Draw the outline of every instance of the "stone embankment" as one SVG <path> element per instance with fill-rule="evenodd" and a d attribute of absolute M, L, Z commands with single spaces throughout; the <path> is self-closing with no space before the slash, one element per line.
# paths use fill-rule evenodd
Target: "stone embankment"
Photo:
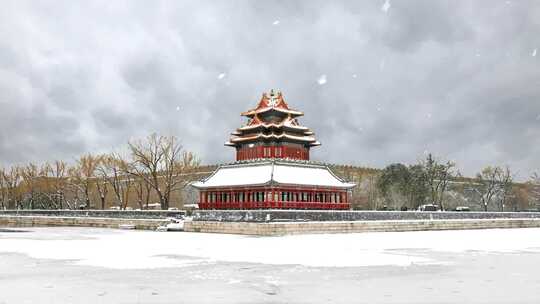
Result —
<path fill-rule="evenodd" d="M 437 220 L 472 219 L 524 219 L 522 218 L 540 219 L 540 212 L 436 212 L 402 211 L 333 211 L 311 210 L 200 210 L 194 212 L 194 221 L 243 222 L 296 222 L 315 221 L 319 222 L 324 221 L 373 221 L 396 220 Z"/>
<path fill-rule="evenodd" d="M 278 210 L 252 210 L 248 211 L 234 210 L 206 211 L 202 210 L 194 213 L 193 221 L 185 221 L 184 230 L 192 232 L 222 233 L 270 236 L 292 234 L 331 233 L 388 232 L 434 230 L 452 230 L 506 228 L 525 228 L 540 227 L 540 212 L 402 212 L 380 211 L 312 211 Z M 153 230 L 167 222 L 167 217 L 177 217 L 185 213 L 181 211 L 103 211 L 99 210 L 83 211 L 66 211 L 33 210 L 29 211 L 0 211 L 0 227 L 64 226 L 118 228 L 122 225 L 131 225 L 136 229 Z"/>
<path fill-rule="evenodd" d="M 405 212 L 395 211 L 319 211 L 285 210 L 201 210 L 195 212 L 193 221 L 185 224 L 185 231 L 258 235 L 276 235 L 314 233 L 347 233 L 370 232 L 386 232 L 436 230 L 452 230 L 475 229 L 540 227 L 540 212 L 423 212 L 409 211 Z"/>
<path fill-rule="evenodd" d="M 462 219 L 460 220 L 412 220 L 382 221 L 347 221 L 299 222 L 229 222 L 207 221 L 193 221 L 185 223 L 184 230 L 192 232 L 219 233 L 270 236 L 275 236 L 293 234 L 349 233 L 374 232 L 395 232 L 414 231 L 447 230 L 483 229 L 506 228 L 535 228 L 540 227 L 540 219 Z"/>
<path fill-rule="evenodd" d="M 64 226 L 85 227 L 108 228 L 119 228 L 126 225 L 133 225 L 133 229 L 154 230 L 159 226 L 167 222 L 165 219 L 142 219 L 134 218 L 130 219 L 124 218 L 109 218 L 87 217 L 74 217 L 52 216 L 18 216 L 0 215 L 0 227 L 51 227 Z"/>
<path fill-rule="evenodd" d="M 111 228 L 118 228 L 121 226 L 132 226 L 136 229 L 150 230 L 154 230 L 159 226 L 167 222 L 167 218 L 185 215 L 185 211 L 172 211 L 150 210 L 141 211 L 129 210 L 124 211 L 122 210 L 4 210 L 0 212 L 0 227 L 23 227 L 46 226 L 65 226 L 88 227 Z"/>

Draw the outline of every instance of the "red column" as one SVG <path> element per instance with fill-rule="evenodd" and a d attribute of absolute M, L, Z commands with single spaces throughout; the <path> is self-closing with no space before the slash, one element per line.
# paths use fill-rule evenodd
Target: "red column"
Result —
<path fill-rule="evenodd" d="M 270 206 L 268 207 L 273 208 L 275 207 L 275 192 L 273 188 L 271 188 L 270 191 L 270 195 L 271 197 L 270 202 Z M 272 154 L 274 150 L 272 147 Z"/>

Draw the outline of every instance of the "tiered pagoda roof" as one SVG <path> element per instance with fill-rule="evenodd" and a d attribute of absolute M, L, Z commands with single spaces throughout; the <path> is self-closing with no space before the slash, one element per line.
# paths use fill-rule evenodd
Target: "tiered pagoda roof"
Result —
<path fill-rule="evenodd" d="M 310 162 L 310 147 L 321 145 L 315 138 L 313 132 L 308 128 L 299 124 L 297 119 L 304 113 L 290 108 L 279 91 L 272 90 L 264 94 L 255 108 L 242 113 L 248 120 L 247 124 L 237 129 L 226 144 L 235 148 L 236 162 L 219 166 L 211 176 L 190 184 L 199 190 L 199 208 L 204 209 L 322 209 L 345 210 L 350 208 L 349 198 L 351 189 L 355 184 L 347 182 L 334 174 L 326 165 Z"/>
<path fill-rule="evenodd" d="M 264 93 L 256 108 L 241 113 L 241 115 L 248 118 L 247 124 L 239 128 L 233 133 L 231 139 L 225 145 L 236 147 L 242 144 L 262 141 L 267 142 L 293 142 L 302 144 L 308 147 L 321 145 L 316 139 L 313 132 L 308 128 L 299 124 L 297 117 L 303 116 L 303 112 L 291 109 L 285 101 L 281 92 L 276 90 L 271 90 L 270 92 Z"/>

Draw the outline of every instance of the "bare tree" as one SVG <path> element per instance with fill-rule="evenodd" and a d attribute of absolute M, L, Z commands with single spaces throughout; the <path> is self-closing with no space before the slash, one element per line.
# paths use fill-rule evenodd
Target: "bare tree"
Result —
<path fill-rule="evenodd" d="M 160 201 L 161 208 L 165 210 L 169 208 L 171 193 L 175 190 L 179 189 L 186 185 L 185 170 L 199 165 L 199 161 L 193 153 L 184 151 L 175 136 L 160 136 L 156 134 L 152 134 L 144 140 L 129 142 L 129 146 L 132 158 L 134 162 L 132 167 L 130 173 L 143 179 L 156 191 Z"/>
<path fill-rule="evenodd" d="M 76 167 L 71 171 L 77 175 L 75 179 L 79 187 L 83 190 L 85 201 L 85 209 L 92 209 L 91 201 L 90 197 L 90 193 L 92 185 L 95 180 L 97 167 L 100 161 L 99 157 L 95 156 L 91 154 L 87 154 L 80 157 L 78 161 Z"/>
<path fill-rule="evenodd" d="M 527 187 L 512 187 L 512 195 L 510 195 L 507 201 L 512 211 L 517 211 L 530 208 L 530 203 L 531 193 L 529 192 Z"/>
<path fill-rule="evenodd" d="M 440 206 L 441 210 L 445 210 L 444 195 L 447 189 L 448 183 L 455 175 L 454 169 L 455 165 L 454 163 L 449 161 L 443 164 L 435 160 L 431 154 L 429 154 L 423 164 L 426 175 L 427 183 L 429 190 L 429 197 L 432 203 Z"/>
<path fill-rule="evenodd" d="M 484 211 L 488 211 L 488 208 L 494 200 L 500 190 L 500 184 L 498 179 L 501 174 L 501 168 L 497 167 L 487 167 L 482 170 L 482 172 L 477 174 L 475 181 L 474 180 L 475 185 L 472 185 L 471 190 L 475 191 L 479 195 L 480 199 L 479 202 Z"/>
<path fill-rule="evenodd" d="M 103 164 L 105 156 L 100 156 L 97 168 L 97 173 L 95 181 L 96 187 L 98 191 L 100 197 L 101 207 L 102 210 L 105 209 L 106 201 L 107 196 L 108 192 L 109 173 L 104 167 L 104 164 Z"/>
<path fill-rule="evenodd" d="M 531 195 L 537 208 L 540 209 L 540 175 L 536 171 L 531 177 L 531 182 L 530 180 L 531 188 Z"/>
<path fill-rule="evenodd" d="M 513 178 L 509 167 L 507 166 L 503 169 L 499 169 L 497 179 L 499 183 L 499 194 L 498 192 L 499 211 L 504 211 L 505 206 L 507 206 L 509 198 L 513 195 Z"/>
<path fill-rule="evenodd" d="M 6 182 L 5 177 L 5 169 L 2 167 L 0 167 L 0 209 L 2 210 L 6 209 L 7 203 L 8 194 Z"/>
<path fill-rule="evenodd" d="M 137 200 L 139 207 L 141 210 L 146 209 L 148 209 L 150 198 L 152 188 L 150 184 L 145 181 L 146 180 L 138 176 L 138 175 L 134 177 L 134 185 L 137 196 Z"/>
<path fill-rule="evenodd" d="M 38 178 L 44 174 L 37 165 L 33 163 L 30 163 L 25 166 L 21 168 L 21 174 L 23 183 L 26 196 L 27 207 L 30 209 L 34 209 L 35 207 Z"/>
<path fill-rule="evenodd" d="M 68 169 L 67 164 L 63 161 L 57 160 L 51 164 L 45 163 L 43 167 L 43 172 L 47 175 L 46 183 L 47 181 L 47 186 L 44 193 L 54 205 L 54 208 L 64 209 L 65 192 L 67 184 L 67 177 Z"/>
<path fill-rule="evenodd" d="M 129 199 L 129 193 L 133 180 L 133 176 L 129 174 L 128 163 L 118 155 L 110 154 L 103 157 L 99 169 L 102 176 L 106 176 L 109 184 L 113 190 L 116 198 L 117 204 L 120 209 L 126 209 Z"/>
<path fill-rule="evenodd" d="M 377 188 L 377 180 L 378 176 L 374 174 L 370 174 L 367 178 L 367 182 L 366 187 L 367 185 L 368 199 L 368 205 L 369 209 L 373 209 L 374 210 L 378 209 L 379 206 L 380 194 Z"/>
<path fill-rule="evenodd" d="M 2 173 L 7 196 L 7 208 L 10 209 L 21 208 L 20 203 L 22 199 L 22 192 L 19 186 L 22 182 L 21 172 L 21 168 L 17 166 L 11 166 L 9 170 L 4 170 Z"/>

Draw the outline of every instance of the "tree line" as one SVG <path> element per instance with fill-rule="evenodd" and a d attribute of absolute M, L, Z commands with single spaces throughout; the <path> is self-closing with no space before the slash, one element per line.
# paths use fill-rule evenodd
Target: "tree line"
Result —
<path fill-rule="evenodd" d="M 96 155 L 87 154 L 80 157 L 72 164 L 59 160 L 37 164 L 16 165 L 4 168 L 0 167 L 0 209 L 105 209 L 107 199 L 112 197 L 118 209 L 126 209 L 131 195 L 134 195 L 140 209 L 148 209 L 151 197 L 157 197 L 161 209 L 169 209 L 172 193 L 180 190 L 188 184 L 188 173 L 200 165 L 200 161 L 194 153 L 185 150 L 176 137 L 151 134 L 145 138 L 128 142 L 126 153 L 112 153 Z M 92 197 L 99 197 L 99 202 L 92 201 Z"/>
<path fill-rule="evenodd" d="M 462 196 L 458 200 L 467 205 L 475 205 L 482 210 L 486 211 L 493 209 L 500 211 L 517 210 L 518 196 L 523 196 L 522 189 L 517 188 L 513 178 L 513 174 L 509 167 L 489 166 L 483 169 L 473 178 L 464 178 L 456 168 L 456 163 L 449 161 L 444 162 L 436 159 L 429 153 L 426 158 L 413 165 L 406 165 L 398 163 L 385 167 L 379 175 L 376 183 L 376 187 L 386 204 L 401 209 L 416 208 L 425 204 L 437 205 L 441 210 L 447 210 L 447 201 L 453 196 Z M 540 204 L 540 176 L 535 172 L 526 186 L 531 189 L 529 195 L 532 204 Z"/>
<path fill-rule="evenodd" d="M 0 209 L 105 209 L 112 200 L 116 209 L 126 209 L 130 203 L 140 209 L 148 209 L 151 202 L 164 210 L 170 207 L 173 193 L 179 194 L 193 178 L 200 165 L 200 161 L 194 153 L 184 150 L 176 137 L 151 134 L 145 138 L 128 142 L 124 153 L 90 154 L 83 155 L 71 164 L 61 160 L 39 164 L 31 163 L 0 168 Z M 416 164 L 408 165 L 398 163 L 390 165 L 381 170 L 368 168 L 356 170 L 350 166 L 333 166 L 334 170 L 344 178 L 358 184 L 352 192 L 352 201 L 355 208 L 380 209 L 385 206 L 389 209 L 415 209 L 424 204 L 438 205 L 442 210 L 448 210 L 457 204 L 471 206 L 484 210 L 497 210 L 501 211 L 525 209 L 535 204 L 540 206 L 540 175 L 535 173 L 527 183 L 515 184 L 509 167 L 486 167 L 473 178 L 462 177 L 454 162 L 440 161 L 430 154 Z"/>

